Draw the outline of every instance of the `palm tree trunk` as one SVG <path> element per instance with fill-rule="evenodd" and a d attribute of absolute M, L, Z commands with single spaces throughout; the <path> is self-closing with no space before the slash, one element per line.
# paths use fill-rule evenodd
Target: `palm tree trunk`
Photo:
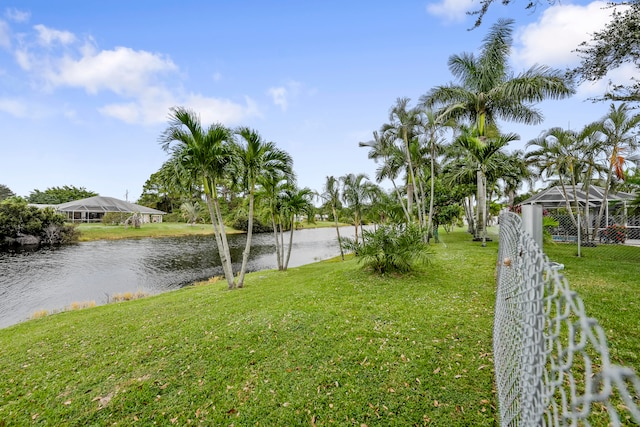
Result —
<path fill-rule="evenodd" d="M 475 235 L 475 239 L 481 239 L 484 234 L 485 224 L 484 213 L 484 209 L 483 207 L 486 202 L 486 191 L 484 187 L 483 171 L 478 167 L 477 174 L 477 196 L 476 211 L 477 217 Z"/>
<path fill-rule="evenodd" d="M 292 247 L 293 236 L 294 230 L 295 215 L 293 215 L 291 221 L 291 227 L 289 239 L 289 243 L 286 260 L 284 266 L 284 271 L 286 271 L 288 267 L 288 265 L 290 258 Z"/>
<path fill-rule="evenodd" d="M 252 239 L 254 208 L 254 188 L 251 188 L 250 191 L 249 198 L 248 221 L 248 225 L 245 248 L 243 252 L 243 258 L 239 277 L 237 287 L 242 289 L 245 274 L 250 254 L 251 243 Z"/>
<path fill-rule="evenodd" d="M 272 226 L 274 235 L 276 251 L 277 262 L 278 270 L 282 270 L 282 262 L 280 246 L 278 235 L 278 231 L 274 213 L 272 211 L 271 216 Z"/>
<path fill-rule="evenodd" d="M 431 147 L 431 151 L 430 174 L 430 202 L 428 215 L 427 232 L 427 236 L 429 236 L 430 231 L 431 233 L 433 214 L 434 205 L 435 185 L 435 181 L 434 177 L 435 171 L 435 160 L 434 145 L 432 142 Z"/>
<path fill-rule="evenodd" d="M 412 212 L 414 192 L 415 179 L 411 157 L 407 132 L 406 127 L 403 130 L 403 139 L 405 144 L 405 148 L 407 155 L 407 161 L 409 172 L 409 182 L 407 186 L 408 202 L 408 210 L 411 216 Z"/>
<path fill-rule="evenodd" d="M 405 205 L 404 200 L 401 195 L 398 188 L 393 179 L 391 179 L 391 180 L 393 186 L 399 202 L 402 208 L 407 220 L 407 225 L 410 221 L 410 216 L 406 206 Z"/>
<path fill-rule="evenodd" d="M 280 255 L 282 262 L 282 266 L 281 270 L 286 270 L 285 260 L 285 256 L 284 249 L 285 251 L 284 240 L 284 225 L 282 219 L 281 220 L 279 226 L 280 232 L 279 230 L 280 236 Z"/>
<path fill-rule="evenodd" d="M 228 269 L 229 264 L 226 261 L 226 255 L 222 241 L 222 234 L 220 229 L 220 225 L 218 223 L 216 214 L 211 195 L 208 191 L 205 191 L 205 195 L 206 201 L 209 211 L 211 218 L 219 256 L 221 260 L 221 263 L 224 274 L 228 284 L 228 289 L 233 289 L 235 285 L 234 282 L 233 272 Z"/>
<path fill-rule="evenodd" d="M 596 223 L 594 229 L 594 241 L 597 236 L 600 226 L 603 213 L 604 215 L 605 208 L 608 203 L 608 196 L 609 188 L 611 184 L 612 172 L 612 168 L 610 164 L 609 170 L 607 174 L 607 179 L 605 185 L 603 197 L 600 208 L 598 214 Z M 609 224 L 605 224 L 606 228 Z"/>
<path fill-rule="evenodd" d="M 337 235 L 340 251 L 341 258 L 344 262 L 344 254 L 343 249 L 341 243 L 341 235 L 340 237 L 338 218 L 336 210 L 334 206 L 332 206 L 332 210 L 334 218 Z"/>
<path fill-rule="evenodd" d="M 214 194 L 213 202 L 217 219 L 219 225 L 222 244 L 222 248 L 224 256 L 221 260 L 223 264 L 226 264 L 227 268 L 225 274 L 227 278 L 229 289 L 235 289 L 235 280 L 233 274 L 233 269 L 230 252 L 223 220 L 217 195 Z"/>

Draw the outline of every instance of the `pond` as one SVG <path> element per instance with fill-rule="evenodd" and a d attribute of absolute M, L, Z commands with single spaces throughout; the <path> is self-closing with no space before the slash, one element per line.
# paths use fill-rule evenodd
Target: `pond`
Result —
<path fill-rule="evenodd" d="M 153 294 L 180 288 L 196 281 L 223 275 L 213 236 L 190 236 L 186 237 L 153 238 L 84 242 L 57 248 L 7 253 L 0 253 L 0 329 L 30 318 L 36 311 L 45 310 L 52 312 L 62 310 L 74 303 L 93 301 L 98 305 L 107 303 L 114 294 L 140 291 Z M 289 268 L 330 258 L 339 255 L 335 228 L 295 230 Z M 248 272 L 277 268 L 273 233 L 253 235 Z M 245 235 L 229 235 L 234 272 L 239 271 L 242 254 L 246 240 Z M 340 236 L 353 237 L 353 227 L 342 227 Z"/>

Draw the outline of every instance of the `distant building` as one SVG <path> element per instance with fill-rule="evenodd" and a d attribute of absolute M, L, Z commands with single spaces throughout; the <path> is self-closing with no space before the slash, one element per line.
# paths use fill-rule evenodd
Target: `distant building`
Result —
<path fill-rule="evenodd" d="M 163 216 L 166 212 L 114 198 L 110 197 L 95 196 L 88 198 L 69 202 L 57 205 L 49 205 L 61 213 L 65 214 L 69 222 L 101 222 L 105 214 L 109 212 L 124 213 L 139 213 L 142 217 L 143 223 L 153 223 L 162 222 Z"/>

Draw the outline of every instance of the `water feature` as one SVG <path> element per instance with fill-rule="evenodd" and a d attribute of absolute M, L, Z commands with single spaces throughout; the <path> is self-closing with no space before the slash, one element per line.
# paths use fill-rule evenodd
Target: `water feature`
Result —
<path fill-rule="evenodd" d="M 186 237 L 152 238 L 86 242 L 50 249 L 9 253 L 0 253 L 0 328 L 26 320 L 39 310 L 56 311 L 68 307 L 74 302 L 95 301 L 97 305 L 106 303 L 111 296 L 118 293 L 142 291 L 153 294 L 175 289 L 198 280 L 203 280 L 222 274 L 213 236 L 190 236 Z M 297 230 L 294 234 L 294 241 L 289 268 L 333 257 L 339 255 L 335 230 L 331 228 Z M 251 254 L 248 270 L 253 271 L 276 268 L 275 246 L 272 233 L 253 235 Z M 231 235 L 229 239 L 235 271 L 239 270 L 242 251 L 246 242 L 245 235 Z M 353 237 L 353 227 L 342 227 L 341 235 Z"/>

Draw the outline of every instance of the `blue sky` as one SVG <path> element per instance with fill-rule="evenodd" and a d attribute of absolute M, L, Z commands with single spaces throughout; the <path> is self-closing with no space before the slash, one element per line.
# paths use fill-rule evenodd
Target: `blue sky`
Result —
<path fill-rule="evenodd" d="M 417 1 L 197 1 L 37 1 L 23 0 L 14 3 L 3 1 L 0 10 L 0 182 L 21 196 L 54 186 L 73 185 L 109 196 L 136 201 L 148 176 L 157 171 L 167 158 L 157 140 L 167 125 L 168 108 L 179 105 L 195 109 L 205 125 L 219 121 L 229 126 L 248 125 L 292 155 L 299 185 L 320 191 L 326 176 L 365 172 L 374 178 L 376 165 L 357 143 L 371 139 L 372 132 L 388 120 L 388 112 L 398 96 L 416 100 L 434 86 L 452 81 L 446 62 L 451 53 L 477 52 L 490 25 L 502 16 L 517 19 L 512 65 L 517 73 L 538 62 L 562 69 L 578 63 L 573 49 L 608 20 L 602 2 L 561 3 L 529 13 L 519 4 L 493 7 L 480 28 L 468 32 L 474 20 L 464 12 L 475 7 L 472 0 Z M 508 148 L 517 149 L 552 126 L 578 128 L 604 115 L 609 105 L 603 103 L 593 104 L 585 99 L 603 92 L 605 81 L 581 86 L 573 99 L 540 103 L 545 119 L 543 125 L 531 126 L 503 123 L 502 130 L 520 133 L 522 139 Z M 630 75 L 632 70 L 616 70 L 615 79 Z"/>

